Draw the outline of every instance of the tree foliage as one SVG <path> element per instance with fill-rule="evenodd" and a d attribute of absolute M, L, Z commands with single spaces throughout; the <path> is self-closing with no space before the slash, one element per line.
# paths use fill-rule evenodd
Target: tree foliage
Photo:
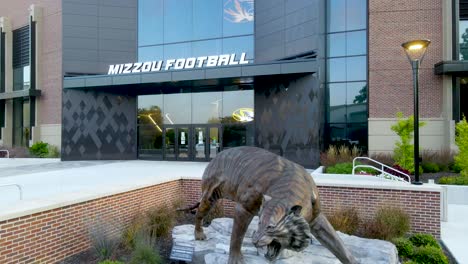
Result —
<path fill-rule="evenodd" d="M 414 163 L 414 146 L 413 142 L 414 124 L 414 116 L 409 116 L 408 118 L 404 118 L 403 113 L 399 111 L 396 115 L 398 122 L 390 127 L 394 132 L 398 135 L 400 139 L 396 142 L 394 150 L 394 156 L 395 162 L 403 168 L 413 173 L 415 172 Z M 423 122 L 419 122 L 419 128 L 426 124 Z"/>
<path fill-rule="evenodd" d="M 463 176 L 468 176 L 468 123 L 465 116 L 464 116 L 462 120 L 456 125 L 456 135 L 455 142 L 459 149 L 459 153 L 455 156 L 455 165 L 462 169 L 461 170 L 460 174 Z"/>

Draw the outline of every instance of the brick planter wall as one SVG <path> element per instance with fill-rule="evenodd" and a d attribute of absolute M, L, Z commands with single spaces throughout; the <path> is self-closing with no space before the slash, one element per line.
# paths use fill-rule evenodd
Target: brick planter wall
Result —
<path fill-rule="evenodd" d="M 109 232 L 116 232 L 122 226 L 128 223 L 135 214 L 151 207 L 163 204 L 170 204 L 174 201 L 184 199 L 187 206 L 196 203 L 200 196 L 200 180 L 176 180 L 139 189 L 45 211 L 0 222 L 0 263 L 55 263 L 89 248 L 90 242 L 87 236 L 90 227 L 101 224 L 105 224 L 110 227 Z M 339 187 L 319 186 L 324 212 L 329 213 L 338 208 L 345 206 L 355 206 L 365 219 L 370 219 L 381 205 L 388 204 L 404 207 L 411 216 L 412 224 L 412 232 L 428 232 L 440 238 L 440 193 L 436 192 Z M 226 214 L 232 216 L 235 204 L 229 201 L 222 201 Z"/>

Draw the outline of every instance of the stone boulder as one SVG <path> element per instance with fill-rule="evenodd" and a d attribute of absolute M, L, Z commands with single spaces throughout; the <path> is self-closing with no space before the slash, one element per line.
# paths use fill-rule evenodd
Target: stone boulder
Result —
<path fill-rule="evenodd" d="M 231 218 L 219 218 L 213 220 L 210 226 L 203 229 L 208 239 L 204 241 L 198 241 L 194 240 L 194 225 L 185 225 L 177 226 L 172 230 L 173 244 L 190 246 L 194 246 L 194 254 L 193 263 L 220 264 L 227 263 L 229 250 L 230 239 L 233 221 Z M 398 254 L 395 246 L 391 243 L 386 241 L 371 239 L 366 239 L 348 235 L 338 232 L 338 234 L 350 251 L 358 260 L 361 264 L 399 264 Z M 339 264 L 340 262 L 330 251 L 321 245 L 317 240 L 313 239 L 311 245 L 301 252 L 297 252 L 288 250 L 283 250 L 275 263 L 282 264 L 297 264 L 302 263 L 327 264 Z M 263 257 L 264 253 L 262 249 L 258 249 L 251 243 L 252 236 L 258 225 L 258 217 L 255 217 L 248 229 L 242 247 L 242 251 L 246 264 L 266 264 L 270 262 Z"/>

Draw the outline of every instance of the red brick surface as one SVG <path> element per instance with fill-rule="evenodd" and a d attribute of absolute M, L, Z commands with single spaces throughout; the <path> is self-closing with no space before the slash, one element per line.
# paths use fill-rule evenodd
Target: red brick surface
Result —
<path fill-rule="evenodd" d="M 169 204 L 180 199 L 185 199 L 186 205 L 196 203 L 200 196 L 200 180 L 182 180 L 169 182 L 72 205 L 0 222 L 0 263 L 55 263 L 65 258 L 85 250 L 89 248 L 90 244 L 87 234 L 90 227 L 100 224 L 111 225 L 115 233 L 119 226 L 126 225 L 134 215 L 151 207 L 163 204 Z M 338 208 L 345 206 L 353 206 L 357 208 L 365 220 L 371 218 L 379 207 L 383 205 L 393 205 L 403 207 L 411 216 L 413 232 L 428 232 L 440 238 L 440 193 L 432 192 L 337 187 L 336 187 L 329 187 L 319 186 L 323 211 L 329 213 Z M 232 216 L 234 203 L 227 201 L 223 201 L 226 214 Z"/>
<path fill-rule="evenodd" d="M 369 5 L 369 110 L 369 118 L 382 118 L 395 117 L 396 112 L 401 111 L 406 115 L 413 114 L 413 95 L 411 66 L 401 46 L 406 41 L 423 38 L 432 40 L 421 66 L 419 100 L 420 98 L 420 117 L 442 117 L 442 78 L 434 74 L 433 65 L 442 60 L 443 37 L 442 28 L 442 5 L 444 1 L 434 0 L 394 1 L 370 0 Z"/>

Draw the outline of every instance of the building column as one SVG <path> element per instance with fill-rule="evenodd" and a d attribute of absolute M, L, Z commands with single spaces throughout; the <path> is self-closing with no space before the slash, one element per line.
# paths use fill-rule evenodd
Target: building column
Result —
<path fill-rule="evenodd" d="M 32 4 L 29 8 L 30 20 L 30 53 L 31 85 L 31 89 L 35 89 L 40 90 L 41 86 L 41 70 L 39 66 L 41 59 L 41 44 L 43 13 L 42 8 Z M 40 125 L 41 124 L 40 115 L 40 106 L 41 102 L 36 98 L 30 98 L 31 112 L 31 127 L 30 131 L 31 135 L 31 141 L 29 142 L 29 146 L 41 140 L 41 136 Z"/>
<path fill-rule="evenodd" d="M 5 33 L 5 71 L 5 92 L 13 92 L 13 69 L 12 65 L 13 49 L 12 47 L 13 43 L 13 36 L 10 22 L 8 18 L 4 17 L 0 17 L 0 31 Z M 5 105 L 5 125 L 2 129 L 2 142 L 3 146 L 11 147 L 13 142 L 13 104 L 12 100 L 6 100 Z"/>

